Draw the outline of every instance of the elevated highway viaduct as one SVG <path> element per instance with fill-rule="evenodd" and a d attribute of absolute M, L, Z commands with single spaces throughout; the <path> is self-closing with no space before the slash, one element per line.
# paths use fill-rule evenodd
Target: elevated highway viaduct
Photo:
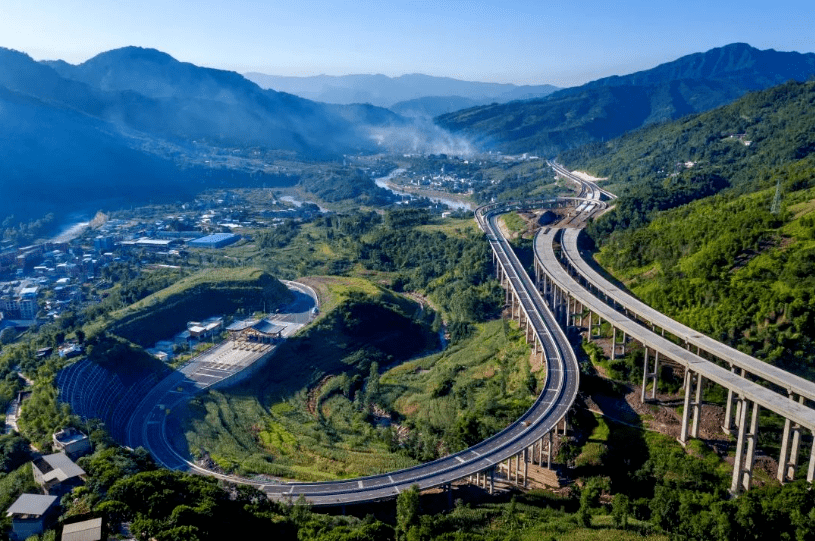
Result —
<path fill-rule="evenodd" d="M 589 318 L 587 338 L 591 339 L 595 328 L 604 320 L 612 327 L 612 354 L 616 356 L 618 347 L 624 350 L 627 339 L 633 339 L 641 343 L 644 349 L 644 372 L 641 397 L 645 401 L 648 382 L 652 384 L 653 399 L 660 371 L 660 358 L 678 363 L 685 369 L 685 397 L 680 442 L 685 443 L 689 437 L 697 437 L 702 403 L 703 381 L 708 380 L 724 386 L 728 392 L 723 429 L 737 433 L 736 460 L 731 487 L 733 493 L 749 488 L 754 460 L 759 406 L 772 411 L 785 418 L 777 476 L 780 481 L 792 480 L 796 474 L 802 429 L 815 430 L 815 411 L 810 407 L 815 397 L 815 384 L 720 343 L 671 319 L 646 305 L 604 278 L 581 257 L 577 245 L 580 229 L 551 229 L 539 231 L 534 244 L 536 282 L 552 303 L 555 314 L 564 325 L 571 325 L 577 318 L 582 327 L 584 316 Z M 815 474 L 815 443 L 810 454 L 807 478 L 811 483 Z M 562 248 L 558 256 L 554 244 L 559 240 Z M 586 181 L 569 174 L 570 179 L 580 183 Z M 622 341 L 618 342 L 618 332 L 622 332 Z M 747 414 L 751 407 L 752 411 L 748 424 Z"/>
<path fill-rule="evenodd" d="M 302 496 L 314 506 L 341 506 L 389 499 L 415 484 L 420 488 L 449 487 L 455 481 L 468 480 L 493 491 L 496 471 L 501 470 L 508 481 L 526 484 L 529 462 L 551 467 L 552 439 L 561 423 L 566 429 L 566 416 L 577 395 L 579 380 L 579 366 L 572 347 L 540 293 L 495 223 L 497 215 L 512 208 L 505 205 L 479 209 L 475 217 L 488 238 L 493 252 L 497 275 L 505 288 L 512 315 L 526 332 L 526 339 L 531 344 L 545 374 L 543 389 L 531 408 L 520 418 L 498 434 L 468 449 L 415 467 L 373 476 L 332 482 L 304 483 L 261 482 L 217 473 L 198 466 L 174 448 L 166 430 L 166 409 L 174 407 L 192 396 L 197 390 L 185 387 L 184 374 L 177 373 L 162 381 L 142 402 L 138 421 L 131 420 L 128 431 L 128 444 L 132 446 L 143 445 L 149 449 L 158 462 L 166 467 L 219 478 L 232 482 L 254 485 L 275 499 L 297 499 Z M 570 199 L 549 200 L 547 204 L 562 207 L 573 207 L 587 200 Z"/>

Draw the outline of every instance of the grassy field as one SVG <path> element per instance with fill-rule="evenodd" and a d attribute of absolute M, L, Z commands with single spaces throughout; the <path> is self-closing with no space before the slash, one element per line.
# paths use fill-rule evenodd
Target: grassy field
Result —
<path fill-rule="evenodd" d="M 231 314 L 237 311 L 248 313 L 271 308 L 288 300 L 290 294 L 283 284 L 261 269 L 245 267 L 211 269 L 198 272 L 152 294 L 125 308 L 113 312 L 86 326 L 85 333 L 90 336 L 98 333 L 103 329 L 145 347 L 151 346 L 155 341 L 169 338 L 175 333 L 184 330 L 188 321 L 206 318 L 215 315 Z"/>
<path fill-rule="evenodd" d="M 371 362 L 397 362 L 430 346 L 435 337 L 409 318 L 417 312 L 415 303 L 363 280 L 333 277 L 312 279 L 325 303 L 322 317 L 310 329 L 285 343 L 273 357 L 266 371 L 248 383 L 223 392 L 212 392 L 191 402 L 184 425 L 189 447 L 195 455 L 209 454 L 223 468 L 244 473 L 254 472 L 310 480 L 318 480 L 374 473 L 413 465 L 414 461 L 402 455 L 391 453 L 374 424 L 369 422 L 366 413 L 320 392 L 327 383 L 336 378 L 353 378 L 356 392 L 370 369 Z M 389 331 L 371 337 L 364 333 L 376 323 L 347 308 L 350 300 L 365 303 L 373 318 L 388 325 Z M 349 331 L 347 321 L 363 317 L 359 330 L 362 334 Z"/>
<path fill-rule="evenodd" d="M 535 396 L 533 389 L 539 385 L 537 379 L 530 371 L 530 351 L 515 323 L 497 320 L 479 325 L 472 337 L 451 346 L 441 353 L 407 362 L 388 371 L 382 377 L 383 401 L 393 405 L 394 410 L 425 430 L 440 435 L 449 444 L 455 444 L 454 434 L 459 420 L 471 414 L 477 417 L 477 436 L 484 437 L 500 430 L 531 406 Z M 474 441 L 459 441 L 460 447 Z"/>
<path fill-rule="evenodd" d="M 592 516 L 590 527 L 578 526 L 575 512 L 576 500 L 541 491 L 534 490 L 517 496 L 512 501 L 482 504 L 474 507 L 466 505 L 457 506 L 442 518 L 437 518 L 439 529 L 445 531 L 459 531 L 462 539 L 470 538 L 511 539 L 526 541 L 552 540 L 585 541 L 626 541 L 638 539 L 667 540 L 668 536 L 654 533 L 652 527 L 646 523 L 629 517 L 627 527 L 615 529 L 611 515 L 602 509 L 597 509 Z"/>
<path fill-rule="evenodd" d="M 316 289 L 323 303 L 322 319 L 308 332 L 290 341 L 273 358 L 266 373 L 246 384 L 221 392 L 214 391 L 193 400 L 186 411 L 179 412 L 190 451 L 196 456 L 209 455 L 221 468 L 246 474 L 265 474 L 305 480 L 323 480 L 379 473 L 416 464 L 418 458 L 405 450 L 406 443 L 397 437 L 397 426 L 411 426 L 414 441 L 419 431 L 441 442 L 455 433 L 456 421 L 468 412 L 485 412 L 482 431 L 497 432 L 532 403 L 534 395 L 529 388 L 538 384 L 529 369 L 530 352 L 515 325 L 496 320 L 479 326 L 473 335 L 440 353 L 415 357 L 411 361 L 392 353 L 391 357 L 371 355 L 371 339 L 362 343 L 339 327 L 334 312 L 343 310 L 349 299 L 362 297 L 389 304 L 394 312 L 417 314 L 417 304 L 360 278 L 312 277 L 305 280 Z M 393 365 L 381 375 L 377 397 L 365 404 L 370 381 L 370 359 L 375 358 L 382 368 Z M 400 335 L 385 337 L 387 341 L 416 341 L 419 337 L 406 331 Z M 455 438 L 442 446 L 456 446 Z"/>
<path fill-rule="evenodd" d="M 516 212 L 508 212 L 510 213 L 503 214 L 500 218 L 503 222 L 510 233 L 518 233 L 526 229 L 527 224 L 525 220 Z"/>

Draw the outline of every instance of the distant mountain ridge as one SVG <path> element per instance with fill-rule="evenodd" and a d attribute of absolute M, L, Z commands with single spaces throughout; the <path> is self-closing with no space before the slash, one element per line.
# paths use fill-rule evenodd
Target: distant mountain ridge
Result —
<path fill-rule="evenodd" d="M 534 152 L 549 156 L 590 142 L 612 138 L 646 125 L 678 118 L 692 113 L 705 111 L 730 102 L 751 91 L 765 89 L 790 80 L 804 81 L 815 75 L 815 54 L 756 49 L 746 44 L 736 43 L 701 53 L 692 54 L 653 68 L 628 75 L 607 77 L 578 87 L 563 89 L 544 98 L 527 101 L 477 107 L 440 116 L 435 120 L 441 127 L 470 138 L 477 144 L 487 145 L 509 152 Z"/>
<path fill-rule="evenodd" d="M 48 63 L 65 79 L 83 83 L 94 89 L 117 96 L 117 119 L 136 129 L 184 139 L 208 139 L 224 145 L 255 145 L 319 156 L 371 150 L 376 148 L 366 132 L 372 123 L 377 127 L 401 123 L 401 117 L 383 109 L 376 110 L 366 106 L 341 106 L 318 103 L 289 94 L 262 89 L 238 73 L 201 67 L 178 61 L 160 50 L 126 47 L 102 53 L 77 66 L 64 63 Z M 132 100 L 139 102 L 138 111 L 128 106 Z"/>
<path fill-rule="evenodd" d="M 374 75 L 360 74 L 337 76 L 324 75 L 305 77 L 279 76 L 251 72 L 245 74 L 246 78 L 253 81 L 263 88 L 287 92 L 312 100 L 338 104 L 365 103 L 390 108 L 400 102 L 430 97 L 439 98 L 443 97 L 473 100 L 474 103 L 504 102 L 548 95 L 559 89 L 551 85 L 517 85 L 505 83 L 491 83 L 467 81 L 446 77 L 438 77 L 421 74 L 410 74 L 394 77 L 378 74 Z"/>
<path fill-rule="evenodd" d="M 37 62 L 21 52 L 0 48 L 0 161 L 2 165 L 0 217 L 13 214 L 20 220 L 61 209 L 95 211 L 104 199 L 132 203 L 189 196 L 212 184 L 263 173 L 263 162 L 237 168 L 233 165 L 213 168 L 207 158 L 212 149 L 254 148 L 291 153 L 306 159 L 334 159 L 345 153 L 372 152 L 380 148 L 371 131 L 400 128 L 406 120 L 388 110 L 367 105 L 343 106 L 317 103 L 289 94 L 264 90 L 236 73 L 205 68 L 178 61 L 159 50 L 126 47 L 101 54 L 77 66 L 60 61 Z"/>

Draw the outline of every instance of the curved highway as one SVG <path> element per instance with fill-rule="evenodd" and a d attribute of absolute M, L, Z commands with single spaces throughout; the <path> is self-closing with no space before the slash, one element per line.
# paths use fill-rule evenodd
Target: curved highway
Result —
<path fill-rule="evenodd" d="M 711 338 L 671 318 L 652 308 L 616 285 L 597 272 L 582 256 L 578 248 L 578 239 L 581 229 L 564 229 L 561 243 L 565 263 L 587 287 L 591 291 L 605 299 L 607 303 L 628 315 L 639 319 L 655 328 L 661 329 L 680 340 L 684 344 L 696 347 L 698 353 L 703 352 L 740 370 L 742 376 L 749 374 L 782 388 L 789 394 L 815 401 L 815 383 L 767 363 Z M 601 196 L 614 200 L 616 195 L 598 187 L 596 183 L 584 179 L 554 161 L 547 161 L 557 174 L 579 185 L 581 197 L 600 200 Z"/>
<path fill-rule="evenodd" d="M 196 391 L 178 372 L 163 380 L 145 398 L 128 425 L 128 444 L 145 446 L 162 466 L 256 486 L 275 499 L 296 499 L 302 496 L 314 506 L 332 506 L 375 501 L 396 497 L 401 491 L 417 484 L 421 489 L 442 486 L 490 469 L 528 449 L 552 431 L 565 416 L 577 395 L 579 372 L 577 360 L 566 336 L 495 222 L 496 216 L 511 207 L 491 204 L 488 208 L 482 207 L 476 214 L 479 225 L 487 235 L 502 272 L 526 317 L 527 325 L 541 345 L 546 359 L 544 388 L 532 407 L 520 418 L 498 434 L 466 450 L 412 468 L 355 479 L 315 483 L 285 483 L 259 482 L 218 474 L 195 465 L 173 447 L 166 425 L 168 410 L 188 399 Z M 555 204 L 574 205 L 573 198 Z"/>
<path fill-rule="evenodd" d="M 622 309 L 659 329 L 663 329 L 683 342 L 697 348 L 697 353 L 701 351 L 741 369 L 748 373 L 781 387 L 789 392 L 815 400 L 815 383 L 785 371 L 711 338 L 672 319 L 647 305 L 626 291 L 621 289 L 601 275 L 581 256 L 578 246 L 579 229 L 563 230 L 562 244 L 564 256 L 570 268 L 575 270 L 582 279 L 595 290 L 600 292 L 610 303 L 615 303 Z"/>
<path fill-rule="evenodd" d="M 731 371 L 703 358 L 636 322 L 608 305 L 577 282 L 561 265 L 553 247 L 556 235 L 565 230 L 549 229 L 538 233 L 535 240 L 535 257 L 557 286 L 565 290 L 584 306 L 644 345 L 679 363 L 710 380 L 720 384 L 729 389 L 737 389 L 739 394 L 810 429 L 815 429 L 815 411 L 801 404 L 736 374 Z"/>

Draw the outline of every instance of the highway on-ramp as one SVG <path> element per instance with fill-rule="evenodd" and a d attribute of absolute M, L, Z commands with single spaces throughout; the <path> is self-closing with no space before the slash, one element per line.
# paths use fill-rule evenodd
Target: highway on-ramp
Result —
<path fill-rule="evenodd" d="M 175 449 L 167 433 L 167 412 L 200 391 L 194 382 L 178 371 L 162 381 L 146 396 L 134 413 L 128 426 L 128 445 L 146 447 L 158 462 L 168 468 L 217 477 L 227 480 L 256 486 L 275 499 L 296 499 L 302 496 L 315 506 L 332 506 L 375 501 L 392 498 L 414 484 L 423 489 L 441 486 L 493 468 L 527 449 L 550 433 L 570 409 L 577 393 L 579 373 L 576 357 L 566 337 L 532 281 L 495 223 L 495 217 L 505 209 L 496 208 L 486 213 L 478 214 L 479 224 L 487 234 L 491 245 L 539 337 L 545 353 L 546 378 L 543 390 L 529 411 L 501 432 L 466 450 L 412 468 L 360 478 L 316 483 L 259 482 L 220 474 L 201 468 L 190 461 L 189 457 Z"/>

